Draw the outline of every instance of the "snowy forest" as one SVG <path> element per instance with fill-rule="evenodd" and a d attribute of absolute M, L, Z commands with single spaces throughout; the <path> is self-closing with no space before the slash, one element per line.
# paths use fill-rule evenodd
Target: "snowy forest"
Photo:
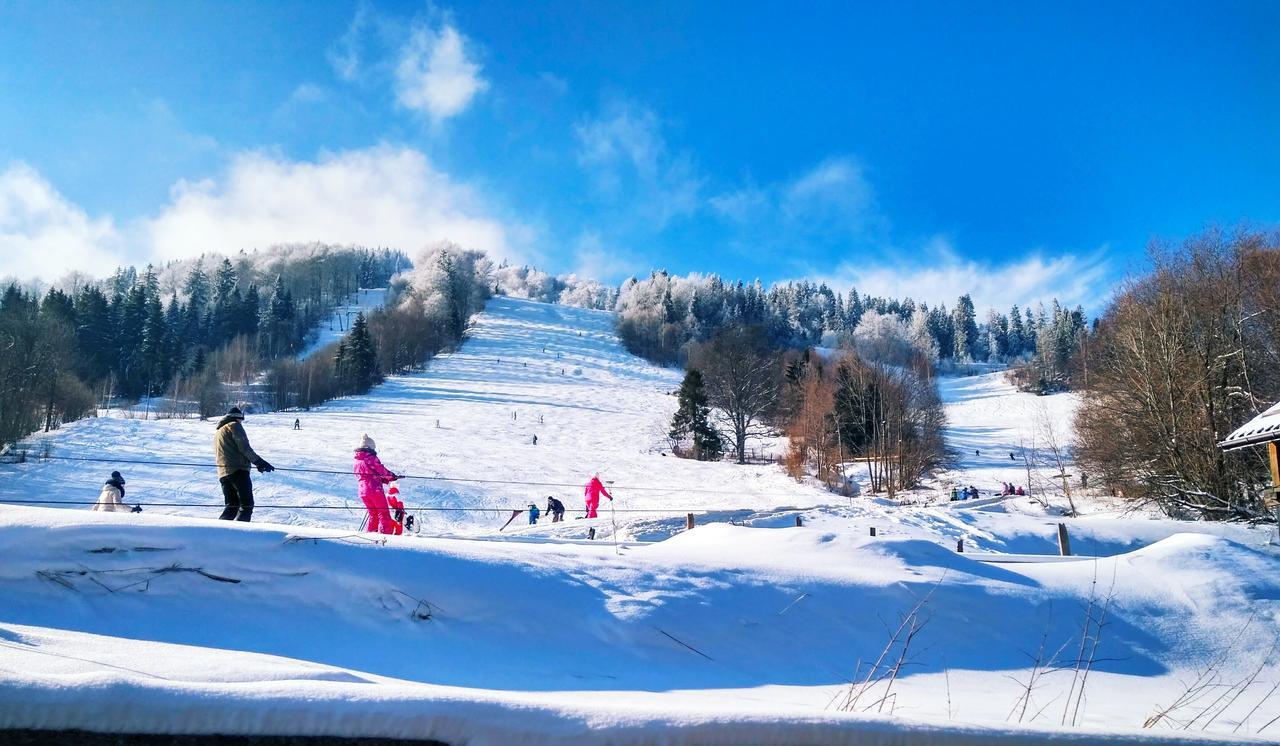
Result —
<path fill-rule="evenodd" d="M 211 254 L 158 267 L 120 269 L 110 278 L 96 281 L 76 274 L 38 294 L 13 282 L 4 289 L 0 309 L 0 447 L 39 429 L 47 430 L 111 406 L 141 401 L 158 416 L 192 415 L 209 416 L 224 411 L 235 387 L 242 402 L 257 385 L 270 395 L 263 407 L 309 406 L 336 396 L 365 391 L 387 373 L 408 369 L 461 338 L 466 322 L 487 297 L 490 267 L 482 255 L 443 243 L 424 251 L 415 266 L 400 251 L 312 244 L 284 246 L 226 257 Z M 298 361 L 296 357 L 322 318 L 361 287 L 386 287 L 397 276 L 389 306 L 354 325 L 350 338 Z"/>

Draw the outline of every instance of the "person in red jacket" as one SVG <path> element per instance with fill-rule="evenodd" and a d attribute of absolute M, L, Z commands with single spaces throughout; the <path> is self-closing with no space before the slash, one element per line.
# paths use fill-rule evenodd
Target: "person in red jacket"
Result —
<path fill-rule="evenodd" d="M 596 518 L 599 504 L 600 496 L 603 495 L 611 500 L 613 499 L 600 480 L 597 472 L 586 485 L 584 491 L 587 514 L 587 518 Z"/>

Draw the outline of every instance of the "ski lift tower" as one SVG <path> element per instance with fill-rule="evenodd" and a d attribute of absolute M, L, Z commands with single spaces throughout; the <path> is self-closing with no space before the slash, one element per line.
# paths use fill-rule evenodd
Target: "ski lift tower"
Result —
<path fill-rule="evenodd" d="M 1233 432 L 1218 445 L 1225 451 L 1229 451 L 1252 446 L 1266 446 L 1269 458 L 1271 483 L 1265 495 L 1280 515 L 1280 403 L 1277 403 Z"/>

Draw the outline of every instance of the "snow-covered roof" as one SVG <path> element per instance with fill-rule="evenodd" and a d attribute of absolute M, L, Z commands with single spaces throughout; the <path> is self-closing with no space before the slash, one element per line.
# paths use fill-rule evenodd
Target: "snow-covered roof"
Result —
<path fill-rule="evenodd" d="M 1277 403 L 1233 432 L 1218 445 L 1223 449 L 1229 450 L 1251 445 L 1256 445 L 1280 439 L 1280 403 Z"/>

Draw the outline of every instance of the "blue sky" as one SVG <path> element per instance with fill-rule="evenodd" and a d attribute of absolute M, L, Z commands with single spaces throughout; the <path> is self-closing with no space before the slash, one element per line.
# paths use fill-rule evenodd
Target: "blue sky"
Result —
<path fill-rule="evenodd" d="M 1212 223 L 1280 223 L 1280 4 L 1274 3 L 761 3 L 243 3 L 90 3 L 0 2 L 0 275 L 57 277 L 72 268 L 103 274 L 118 262 L 144 262 L 293 241 L 321 240 L 392 245 L 412 252 L 430 241 L 449 239 L 557 272 L 577 271 L 611 281 L 658 267 L 770 280 L 811 277 L 870 292 L 942 300 L 972 289 L 980 304 L 1023 303 L 1053 295 L 1095 306 L 1122 274 L 1140 268 L 1151 237 L 1177 239 Z"/>

